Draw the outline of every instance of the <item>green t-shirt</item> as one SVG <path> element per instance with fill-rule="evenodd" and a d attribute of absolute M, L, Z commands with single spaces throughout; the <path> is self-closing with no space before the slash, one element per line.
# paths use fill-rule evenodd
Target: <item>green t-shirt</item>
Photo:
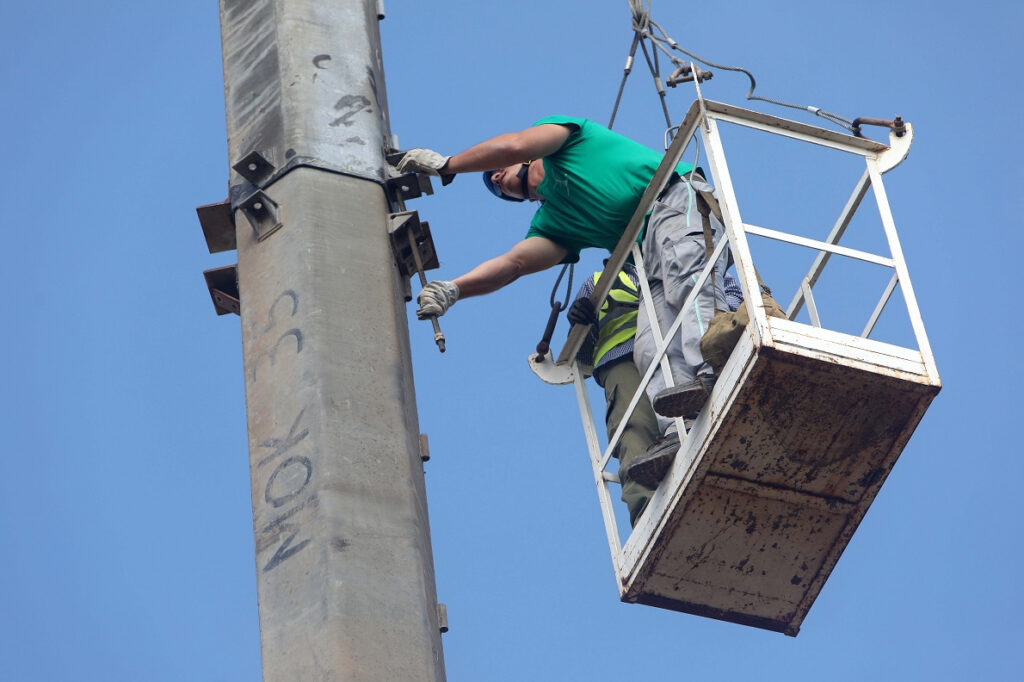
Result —
<path fill-rule="evenodd" d="M 598 247 L 613 251 L 664 155 L 589 120 L 563 116 L 550 116 L 537 121 L 534 125 L 551 124 L 565 125 L 572 131 L 561 148 L 543 159 L 545 176 L 538 189 L 545 200 L 533 217 L 527 237 L 542 236 L 555 242 L 569 251 L 564 262 L 577 262 L 582 248 Z M 688 173 L 693 166 L 681 163 L 676 170 L 681 174 Z"/>

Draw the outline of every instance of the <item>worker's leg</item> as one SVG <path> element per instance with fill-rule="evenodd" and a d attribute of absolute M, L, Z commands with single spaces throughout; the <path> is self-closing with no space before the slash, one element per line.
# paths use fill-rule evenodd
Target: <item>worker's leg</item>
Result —
<path fill-rule="evenodd" d="M 715 290 L 721 307 L 725 310 L 724 279 L 727 259 L 725 255 L 716 265 L 714 281 L 709 277 L 694 300 L 682 313 L 681 327 L 669 345 L 667 354 L 675 387 L 668 389 L 659 369 L 647 386 L 663 437 L 633 462 L 629 472 L 632 479 L 653 487 L 660 482 L 669 469 L 680 444 L 669 416 L 688 416 L 696 412 L 708 392 L 705 388 L 713 379 L 712 371 L 700 352 L 699 343 L 715 311 Z M 643 245 L 644 263 L 651 285 L 651 299 L 658 316 L 663 336 L 683 308 L 706 262 L 706 243 L 701 215 L 695 205 L 696 193 L 683 181 L 676 183 L 662 194 L 652 212 Z M 641 305 L 634 351 L 638 369 L 645 372 L 655 354 L 655 347 L 645 307 Z M 722 233 L 721 225 L 713 220 L 712 229 L 715 242 Z"/>
<path fill-rule="evenodd" d="M 701 215 L 695 206 L 696 194 L 684 180 L 666 190 L 653 209 L 644 243 L 644 266 L 658 273 L 662 283 L 664 300 L 663 309 L 673 317 L 662 321 L 662 329 L 666 328 L 682 308 L 693 288 L 706 262 L 706 245 Z M 708 278 L 691 304 L 686 308 L 676 343 L 682 358 L 672 366 L 676 386 L 689 384 L 699 375 L 708 379 L 714 373 L 701 354 L 699 344 L 715 311 L 717 297 L 719 309 L 725 310 L 724 279 L 728 256 L 723 255 L 716 265 L 715 277 Z M 721 224 L 711 215 L 712 231 L 716 243 L 723 231 Z M 663 401 L 672 390 L 651 392 L 652 398 L 659 395 Z M 655 401 L 655 408 L 664 413 L 659 402 Z M 669 413 L 678 416 L 685 413 Z"/>
<path fill-rule="evenodd" d="M 649 317 L 645 303 L 641 300 L 638 313 L 637 332 L 634 341 L 634 359 L 635 365 L 641 376 L 646 372 L 655 356 L 657 349 L 652 329 L 652 321 Z M 651 279 L 649 283 L 651 292 L 651 300 L 660 321 L 662 338 L 679 311 L 668 306 L 665 300 L 664 288 L 660 279 Z M 693 379 L 692 371 L 684 360 L 681 345 L 674 343 L 668 347 L 666 354 L 672 371 L 672 375 L 677 381 Z M 659 367 L 653 375 L 647 387 L 647 394 L 651 399 L 666 388 L 667 384 L 659 362 Z M 659 434 L 665 434 L 674 428 L 673 419 L 658 416 Z M 645 254 L 645 268 L 648 262 Z"/>
<path fill-rule="evenodd" d="M 634 526 L 653 494 L 653 490 L 630 479 L 625 473 L 627 466 L 634 457 L 644 452 L 650 443 L 656 439 L 659 433 L 656 417 L 648 400 L 644 397 L 640 400 L 627 422 L 614 454 L 619 461 L 619 474 L 621 485 L 621 498 L 629 510 L 630 522 Z M 640 375 L 629 356 L 608 365 L 595 369 L 595 378 L 604 386 L 606 398 L 606 423 L 608 438 L 612 437 L 624 415 L 630 401 L 640 384 Z"/>

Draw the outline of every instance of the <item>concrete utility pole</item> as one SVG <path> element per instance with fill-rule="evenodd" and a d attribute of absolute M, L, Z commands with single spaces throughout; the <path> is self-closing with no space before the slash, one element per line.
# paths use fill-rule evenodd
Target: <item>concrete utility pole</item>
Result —
<path fill-rule="evenodd" d="M 441 681 L 445 679 L 404 296 L 407 284 L 397 270 L 388 235 L 388 214 L 398 208 L 385 194 L 385 151 L 390 139 L 376 0 L 220 0 L 229 156 L 231 168 L 229 209 L 236 235 L 264 681 Z"/>

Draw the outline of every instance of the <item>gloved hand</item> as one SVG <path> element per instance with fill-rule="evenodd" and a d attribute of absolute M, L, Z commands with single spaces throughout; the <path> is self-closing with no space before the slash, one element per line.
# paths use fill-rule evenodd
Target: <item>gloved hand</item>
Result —
<path fill-rule="evenodd" d="M 583 297 L 574 301 L 567 313 L 567 317 L 570 323 L 576 324 L 595 325 L 598 321 L 598 317 L 593 305 L 587 297 Z"/>
<path fill-rule="evenodd" d="M 432 317 L 441 317 L 458 299 L 460 294 L 458 286 L 453 281 L 440 281 L 436 280 L 428 283 L 421 291 L 417 297 L 417 301 L 420 306 L 415 313 L 420 320 Z"/>
<path fill-rule="evenodd" d="M 405 153 L 395 166 L 400 173 L 422 173 L 441 177 L 443 186 L 449 184 L 454 178 L 454 174 L 442 174 L 441 170 L 451 157 L 442 155 L 429 149 L 415 148 Z"/>

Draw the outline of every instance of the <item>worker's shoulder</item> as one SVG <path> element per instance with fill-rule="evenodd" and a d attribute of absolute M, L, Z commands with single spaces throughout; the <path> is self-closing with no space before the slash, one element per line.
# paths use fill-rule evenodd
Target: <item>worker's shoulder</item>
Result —
<path fill-rule="evenodd" d="M 540 119 L 534 122 L 533 127 L 546 124 L 552 124 L 561 125 L 575 129 L 582 129 L 596 124 L 591 120 L 584 118 L 561 115 L 552 115 Z"/>

